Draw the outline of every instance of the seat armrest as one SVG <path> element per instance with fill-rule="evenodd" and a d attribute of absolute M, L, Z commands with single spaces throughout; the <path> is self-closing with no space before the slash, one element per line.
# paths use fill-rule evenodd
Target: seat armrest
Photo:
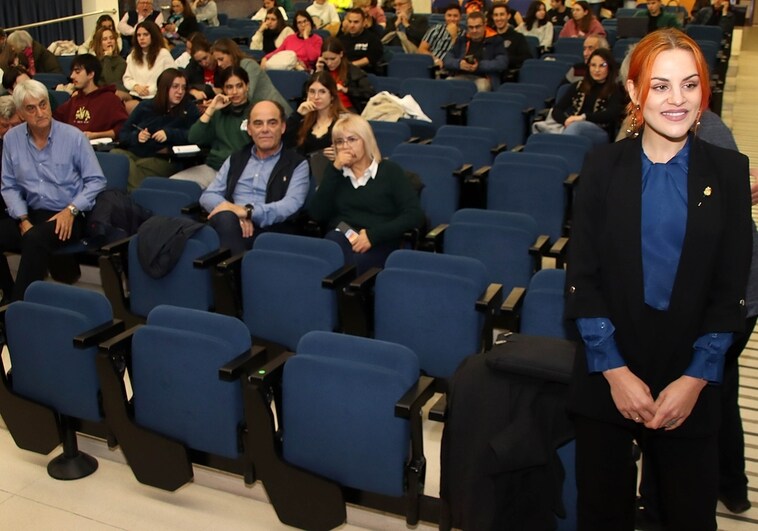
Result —
<path fill-rule="evenodd" d="M 381 268 L 377 267 L 373 267 L 353 280 L 349 285 L 349 288 L 355 290 L 365 290 L 373 288 L 376 280 L 376 276 L 381 272 Z"/>
<path fill-rule="evenodd" d="M 450 224 L 440 224 L 425 235 L 422 250 L 439 253 L 443 252 L 444 232 Z"/>
<path fill-rule="evenodd" d="M 536 256 L 541 256 L 545 255 L 549 252 L 550 246 L 549 235 L 538 235 L 535 241 L 529 249 L 529 253 Z"/>
<path fill-rule="evenodd" d="M 112 320 L 78 335 L 73 338 L 73 343 L 74 347 L 83 349 L 97 345 L 125 331 L 125 323 L 119 319 Z"/>
<path fill-rule="evenodd" d="M 485 291 L 476 302 L 476 309 L 479 311 L 494 312 L 500 304 L 502 300 L 503 288 L 502 284 L 492 283 L 487 287 Z"/>
<path fill-rule="evenodd" d="M 571 187 L 575 186 L 579 179 L 579 173 L 573 172 L 575 173 L 570 173 L 564 182 L 564 186 Z"/>
<path fill-rule="evenodd" d="M 246 375 L 256 368 L 265 364 L 266 354 L 266 348 L 262 346 L 253 346 L 250 350 L 239 355 L 227 363 L 219 369 L 219 379 L 223 381 L 233 381 L 239 379 L 242 374 Z"/>
<path fill-rule="evenodd" d="M 272 378 L 279 379 L 285 363 L 287 360 L 295 354 L 294 352 L 284 351 L 274 359 L 261 366 L 248 377 L 250 382 L 259 385 L 266 385 L 272 383 Z"/>
<path fill-rule="evenodd" d="M 99 349 L 104 352 L 112 354 L 117 353 L 123 350 L 130 350 L 132 338 L 135 332 L 144 325 L 139 324 L 104 341 L 99 344 Z"/>
<path fill-rule="evenodd" d="M 529 107 L 522 109 L 522 113 L 529 121 L 533 118 L 535 113 L 535 109 L 532 107 Z"/>
<path fill-rule="evenodd" d="M 186 205 L 180 209 L 181 213 L 187 215 L 198 216 L 202 211 L 202 206 L 197 202 Z"/>
<path fill-rule="evenodd" d="M 193 268 L 207 269 L 220 263 L 231 257 L 231 250 L 226 248 L 220 248 L 199 257 L 193 261 Z"/>
<path fill-rule="evenodd" d="M 497 145 L 490 150 L 492 154 L 496 156 L 497 155 L 508 150 L 507 144 L 506 143 L 502 143 Z"/>
<path fill-rule="evenodd" d="M 129 236 L 129 237 L 118 240 L 109 244 L 105 245 L 100 249 L 102 253 L 111 255 L 114 254 L 125 253 L 128 248 L 129 243 L 133 236 Z"/>
<path fill-rule="evenodd" d="M 569 238 L 565 237 L 561 237 L 555 242 L 548 253 L 548 256 L 555 258 L 556 262 L 556 268 L 563 268 L 566 260 L 567 246 L 568 246 Z"/>
<path fill-rule="evenodd" d="M 433 421 L 440 422 L 445 422 L 446 418 L 446 413 L 447 397 L 444 393 L 440 398 L 432 407 L 429 412 L 428 418 Z"/>
<path fill-rule="evenodd" d="M 337 290 L 347 285 L 355 279 L 357 275 L 356 267 L 353 265 L 346 265 L 336 270 L 326 277 L 322 279 L 322 287 L 328 289 Z"/>
<path fill-rule="evenodd" d="M 527 288 L 521 287 L 514 287 L 502 303 L 500 309 L 504 312 L 517 312 L 523 302 L 523 299 Z"/>
<path fill-rule="evenodd" d="M 434 379 L 427 376 L 421 376 L 417 382 L 409 389 L 406 392 L 395 405 L 395 417 L 408 419 L 413 418 L 414 411 L 420 410 L 423 405 L 427 403 L 434 393 Z"/>
<path fill-rule="evenodd" d="M 474 171 L 468 180 L 474 181 L 478 181 L 485 180 L 488 178 L 490 170 L 491 170 L 491 166 L 483 166 Z"/>
<path fill-rule="evenodd" d="M 464 164 L 459 168 L 453 171 L 453 175 L 459 178 L 464 179 L 468 178 L 471 174 L 473 170 L 472 164 Z"/>
<path fill-rule="evenodd" d="M 515 146 L 509 151 L 516 153 L 521 152 L 523 152 L 525 148 L 525 146 L 524 144 L 520 144 Z"/>

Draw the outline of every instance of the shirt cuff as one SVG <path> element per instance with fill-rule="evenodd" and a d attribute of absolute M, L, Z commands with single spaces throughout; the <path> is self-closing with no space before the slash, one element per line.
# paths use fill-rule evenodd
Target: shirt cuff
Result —
<path fill-rule="evenodd" d="M 582 318 L 575 320 L 584 343 L 589 373 L 601 372 L 626 365 L 615 341 L 615 328 L 608 318 Z"/>
<path fill-rule="evenodd" d="M 698 338 L 694 344 L 693 349 L 693 354 L 691 363 L 685 371 L 684 375 L 706 380 L 711 383 L 721 383 L 723 376 L 723 371 L 726 353 L 733 341 L 733 333 L 708 333 Z"/>

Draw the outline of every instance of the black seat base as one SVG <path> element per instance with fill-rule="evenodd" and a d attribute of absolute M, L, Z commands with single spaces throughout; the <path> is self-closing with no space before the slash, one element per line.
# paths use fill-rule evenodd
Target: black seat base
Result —
<path fill-rule="evenodd" d="M 98 462 L 94 457 L 80 451 L 76 451 L 76 455 L 70 456 L 65 452 L 48 463 L 47 470 L 49 475 L 55 479 L 62 480 L 74 480 L 83 478 L 88 476 L 96 471 L 98 467 Z"/>

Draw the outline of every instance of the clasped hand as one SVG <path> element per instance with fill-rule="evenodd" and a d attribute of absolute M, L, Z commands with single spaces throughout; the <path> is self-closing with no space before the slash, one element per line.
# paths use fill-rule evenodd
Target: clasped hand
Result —
<path fill-rule="evenodd" d="M 667 431 L 675 429 L 682 425 L 691 413 L 697 401 L 700 392 L 705 386 L 707 382 L 700 379 L 684 375 L 673 381 L 661 391 L 654 401 L 648 386 L 625 366 L 603 372 L 610 386 L 612 398 L 619 412 L 626 418 L 645 425 L 648 429 L 657 429 L 662 428 Z"/>

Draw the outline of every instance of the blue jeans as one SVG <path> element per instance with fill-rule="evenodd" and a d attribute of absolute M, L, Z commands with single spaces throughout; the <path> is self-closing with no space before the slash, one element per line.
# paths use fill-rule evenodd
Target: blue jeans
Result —
<path fill-rule="evenodd" d="M 596 145 L 609 143 L 609 135 L 603 128 L 592 122 L 585 120 L 580 120 L 572 123 L 564 129 L 563 134 L 567 134 L 587 137 Z"/>

